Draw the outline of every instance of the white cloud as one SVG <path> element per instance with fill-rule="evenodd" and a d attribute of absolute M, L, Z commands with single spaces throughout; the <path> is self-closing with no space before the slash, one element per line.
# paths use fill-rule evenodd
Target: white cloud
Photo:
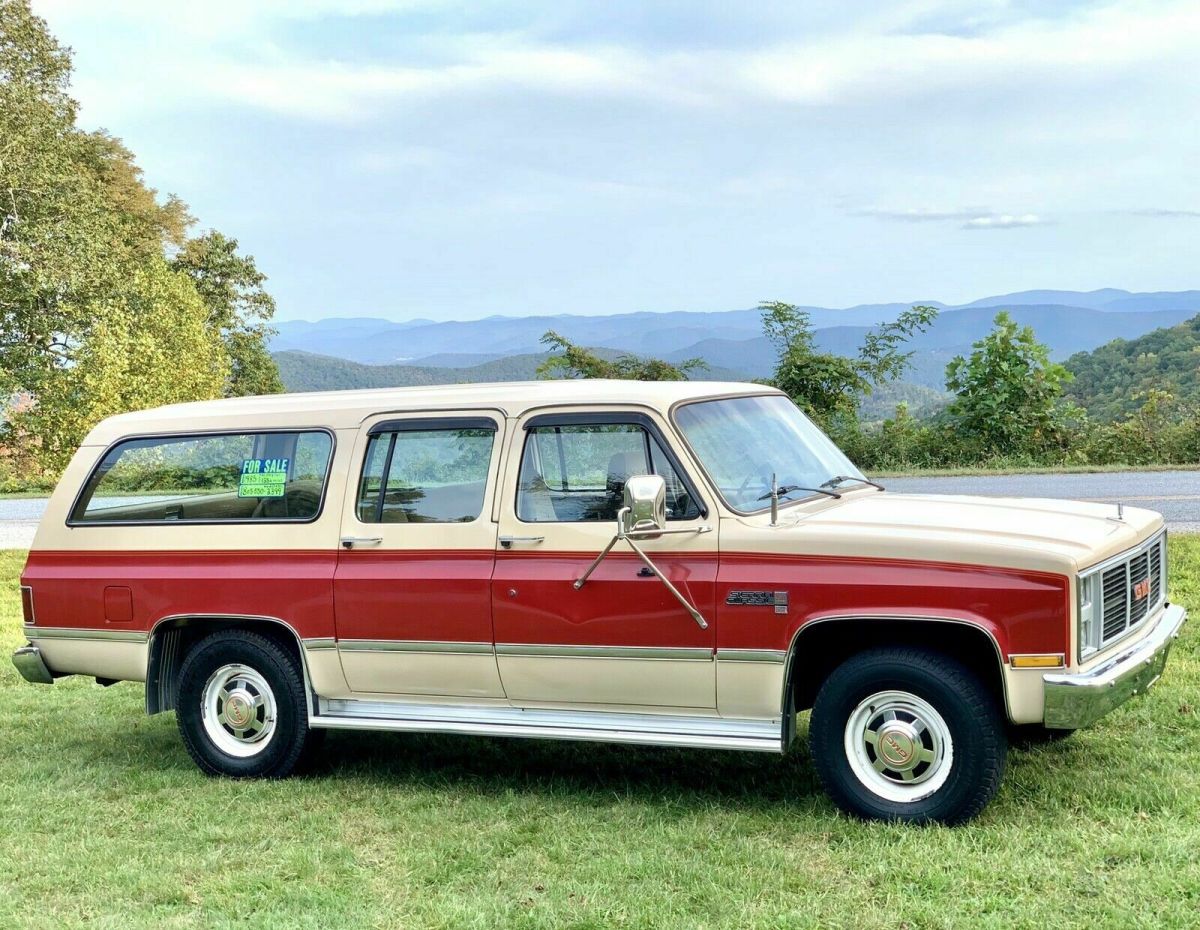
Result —
<path fill-rule="evenodd" d="M 963 229 L 1006 229 L 1047 225 L 1050 221 L 1034 213 L 1003 213 L 980 207 L 953 210 L 926 208 L 891 209 L 887 208 L 865 208 L 851 211 L 852 215 L 872 217 L 893 221 L 916 223 L 959 223 Z"/>
<path fill-rule="evenodd" d="M 1131 215 L 1145 217 L 1168 218 L 1200 218 L 1200 210 L 1182 209 L 1159 209 L 1152 208 L 1148 209 L 1138 209 L 1127 211 Z"/>
<path fill-rule="evenodd" d="M 1180 81 L 1196 81 L 1191 61 L 1200 42 L 1200 4 L 1185 0 L 1146 3 L 1124 0 L 1055 19 L 1027 18 L 960 35 L 900 30 L 942 11 L 966 15 L 958 3 L 908 3 L 870 26 L 848 21 L 841 29 L 797 38 L 783 34 L 738 47 L 699 46 L 666 51 L 629 44 L 538 39 L 531 31 L 438 32 L 439 60 L 424 63 L 374 62 L 318 57 L 300 47 L 273 45 L 282 23 L 367 14 L 401 13 L 433 3 L 390 4 L 381 0 L 317 0 L 246 3 L 222 0 L 200 4 L 139 0 L 116 7 L 77 0 L 42 0 L 36 6 L 52 22 L 83 30 L 107 30 L 110 43 L 126 42 L 137 53 L 119 70 L 89 76 L 84 104 L 106 115 L 125 107 L 145 108 L 149 95 L 159 107 L 197 103 L 246 105 L 291 115 L 334 120 L 368 116 L 389 101 L 486 92 L 513 86 L 525 92 L 593 96 L 599 94 L 696 106 L 743 106 L 750 102 L 813 106 L 876 102 L 1038 81 L 1049 87 L 1080 82 L 1123 70 L 1155 68 L 1177 61 Z"/>
<path fill-rule="evenodd" d="M 891 209 L 885 208 L 865 208 L 852 211 L 854 215 L 865 216 L 907 222 L 932 222 L 961 221 L 973 219 L 989 211 L 979 208 L 949 210 L 926 208 Z"/>
<path fill-rule="evenodd" d="M 987 229 L 1006 229 L 1046 225 L 1050 222 L 1032 213 L 1020 214 L 1022 215 L 1002 214 L 994 214 L 975 217 L 964 223 L 962 228 L 974 230 Z"/>

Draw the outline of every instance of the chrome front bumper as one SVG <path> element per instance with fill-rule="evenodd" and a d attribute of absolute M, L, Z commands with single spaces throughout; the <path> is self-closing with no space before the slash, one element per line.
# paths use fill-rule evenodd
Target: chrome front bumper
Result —
<path fill-rule="evenodd" d="M 38 647 L 33 645 L 27 645 L 16 650 L 12 657 L 13 664 L 25 680 L 32 683 L 50 684 L 54 683 L 54 678 L 44 661 Z"/>
<path fill-rule="evenodd" d="M 1168 604 L 1163 610 L 1155 626 L 1144 636 L 1084 673 L 1052 673 L 1044 676 L 1044 726 L 1055 729 L 1078 729 L 1089 725 L 1132 697 L 1144 692 L 1158 680 L 1164 669 L 1169 651 L 1187 617 L 1186 611 L 1181 606 Z"/>

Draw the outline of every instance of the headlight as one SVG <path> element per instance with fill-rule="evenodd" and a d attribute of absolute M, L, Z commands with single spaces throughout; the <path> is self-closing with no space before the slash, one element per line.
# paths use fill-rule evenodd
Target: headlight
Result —
<path fill-rule="evenodd" d="M 1094 574 L 1078 578 L 1079 655 L 1081 661 L 1098 650 L 1100 642 L 1100 626 L 1097 610 L 1096 590 L 1099 576 Z"/>

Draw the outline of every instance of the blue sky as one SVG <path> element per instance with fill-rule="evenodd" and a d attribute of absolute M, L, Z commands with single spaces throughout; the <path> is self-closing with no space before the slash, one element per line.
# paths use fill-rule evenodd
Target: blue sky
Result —
<path fill-rule="evenodd" d="M 267 273 L 283 319 L 362 315 L 462 319 L 491 315 L 735 309 L 773 298 L 829 306 L 925 298 L 954 302 L 1025 288 L 1166 290 L 1196 288 L 1200 251 L 1200 5 L 1193 0 L 1097 3 L 913 0 L 734 4 L 726 2 L 385 3 L 372 0 L 206 0 L 202 2 L 33 0 L 56 34 L 74 49 L 82 123 L 111 130 L 132 146 L 153 187 L 183 196 L 202 223 L 237 237 Z"/>

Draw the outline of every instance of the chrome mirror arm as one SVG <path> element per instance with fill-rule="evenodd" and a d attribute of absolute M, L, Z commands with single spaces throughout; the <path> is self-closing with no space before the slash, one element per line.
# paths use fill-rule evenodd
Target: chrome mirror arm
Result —
<path fill-rule="evenodd" d="M 581 589 L 593 572 L 611 551 L 618 541 L 625 540 L 650 570 L 667 588 L 702 629 L 708 629 L 708 624 L 705 618 L 665 576 L 634 540 L 643 537 L 655 538 L 661 535 L 686 533 L 698 535 L 711 532 L 711 527 L 704 525 L 695 528 L 638 530 L 627 532 L 624 528 L 628 508 L 622 508 L 617 515 L 617 532 L 580 577 L 572 583 L 575 590 Z"/>

